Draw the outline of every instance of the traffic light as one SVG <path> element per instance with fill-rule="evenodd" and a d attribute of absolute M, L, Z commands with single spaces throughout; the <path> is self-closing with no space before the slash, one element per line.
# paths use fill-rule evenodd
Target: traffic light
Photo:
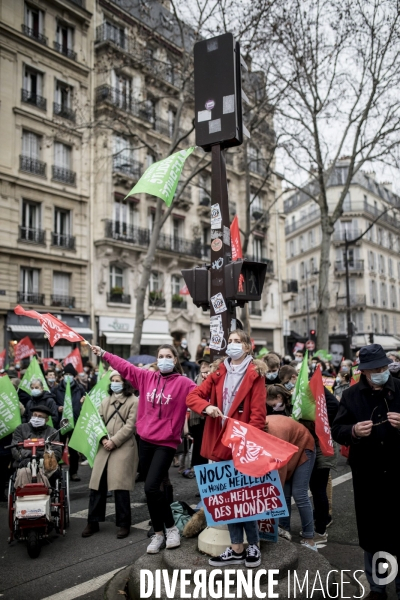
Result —
<path fill-rule="evenodd" d="M 194 46 L 195 119 L 196 144 L 208 152 L 213 144 L 221 144 L 222 148 L 226 148 L 243 144 L 243 132 L 249 136 L 247 129 L 243 126 L 242 117 L 242 98 L 248 100 L 241 87 L 241 70 L 242 60 L 240 56 L 240 47 L 230 32 L 210 39 L 197 42 Z"/>
<path fill-rule="evenodd" d="M 225 294 L 227 300 L 236 300 L 240 305 L 247 301 L 260 301 L 267 270 L 267 264 L 249 261 L 238 260 L 224 266 Z"/>
<path fill-rule="evenodd" d="M 209 307 L 209 273 L 207 267 L 196 267 L 192 269 L 186 269 L 181 271 L 183 277 L 194 303 L 197 307 L 201 307 L 206 311 Z"/>
<path fill-rule="evenodd" d="M 315 342 L 316 340 L 316 331 L 315 329 L 311 329 L 309 333 L 310 333 L 309 339 Z"/>

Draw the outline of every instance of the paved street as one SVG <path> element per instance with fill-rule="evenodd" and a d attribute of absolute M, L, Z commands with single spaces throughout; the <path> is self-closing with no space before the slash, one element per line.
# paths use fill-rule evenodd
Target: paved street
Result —
<path fill-rule="evenodd" d="M 39 558 L 35 560 L 29 558 L 24 544 L 14 542 L 10 547 L 7 543 L 7 511 L 4 505 L 0 505 L 0 596 L 7 600 L 72 600 L 79 597 L 83 600 L 100 600 L 103 596 L 105 580 L 92 582 L 93 579 L 128 565 L 145 552 L 147 543 L 146 530 L 149 517 L 143 495 L 143 483 L 138 484 L 132 496 L 133 527 L 131 536 L 123 540 L 116 540 L 116 528 L 114 524 L 113 503 L 109 503 L 107 522 L 101 525 L 101 532 L 88 539 L 83 539 L 80 534 L 85 525 L 85 512 L 88 502 L 88 482 L 90 474 L 90 467 L 80 467 L 81 483 L 72 484 L 71 501 L 72 512 L 71 523 L 65 538 L 53 536 L 43 548 Z M 334 486 L 334 521 L 329 530 L 329 544 L 321 552 L 331 563 L 333 568 L 354 570 L 363 568 L 362 551 L 358 548 L 352 494 L 352 480 L 345 477 L 349 470 L 341 457 L 337 472 L 332 475 L 341 483 Z M 183 499 L 192 505 L 198 501 L 195 495 L 197 490 L 195 480 L 185 479 L 178 475 L 177 469 L 170 469 L 175 499 Z M 294 507 L 291 529 L 297 534 L 301 527 L 297 511 Z M 350 585 L 344 588 L 344 597 L 360 596 L 357 587 Z M 390 600 L 397 597 L 391 589 Z M 300 541 L 298 535 L 294 535 L 294 541 Z M 84 587 L 86 581 L 90 588 Z"/>

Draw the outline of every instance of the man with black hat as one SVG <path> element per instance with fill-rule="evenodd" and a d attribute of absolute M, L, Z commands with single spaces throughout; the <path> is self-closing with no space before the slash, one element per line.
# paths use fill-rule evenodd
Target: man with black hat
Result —
<path fill-rule="evenodd" d="M 32 415 L 28 423 L 23 423 L 16 428 L 12 437 L 12 444 L 35 438 L 42 438 L 46 439 L 57 431 L 47 424 L 52 411 L 47 405 L 37 405 L 32 412 Z M 32 449 L 20 447 L 11 448 L 14 461 L 13 467 L 18 468 L 26 466 L 30 460 L 32 455 Z M 51 448 L 54 452 L 57 462 L 61 459 L 62 451 L 62 446 L 52 445 Z M 36 455 L 38 459 L 43 458 L 44 448 L 37 448 Z M 53 441 L 59 441 L 58 433 L 54 436 Z"/>
<path fill-rule="evenodd" d="M 86 389 L 76 381 L 77 372 L 71 363 L 64 365 L 63 378 L 54 391 L 54 396 L 60 414 L 63 410 L 67 381 L 70 385 L 72 403 L 74 422 L 76 425 L 82 406 L 82 401 L 86 394 Z M 69 448 L 70 468 L 70 479 L 73 481 L 81 481 L 77 474 L 79 463 L 79 456 L 77 451 L 72 448 Z M 67 434 L 71 437 L 72 433 Z"/>
<path fill-rule="evenodd" d="M 385 600 L 387 596 L 384 585 L 380 584 L 383 574 L 378 570 L 382 565 L 382 561 L 377 560 L 379 552 L 389 553 L 396 557 L 400 556 L 400 523 L 398 483 L 400 478 L 400 381 L 392 377 L 387 366 L 390 362 L 380 344 L 372 344 L 361 348 L 359 355 L 359 368 L 361 375 L 359 382 L 344 391 L 338 412 L 332 427 L 332 438 L 340 444 L 349 446 L 349 463 L 352 470 L 355 506 L 359 543 L 364 552 L 366 576 L 371 590 L 365 598 L 371 600 Z M 376 520 L 373 510 L 384 511 L 388 518 L 388 522 Z M 400 574 L 395 578 L 397 595 L 400 599 Z"/>

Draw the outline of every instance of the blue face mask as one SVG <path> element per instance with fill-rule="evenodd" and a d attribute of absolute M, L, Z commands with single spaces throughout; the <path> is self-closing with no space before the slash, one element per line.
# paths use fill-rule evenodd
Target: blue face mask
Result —
<path fill-rule="evenodd" d="M 31 393 L 33 397 L 37 397 L 41 395 L 42 394 L 42 390 L 40 389 L 35 388 L 31 390 Z"/>
<path fill-rule="evenodd" d="M 287 390 L 291 391 L 295 386 L 292 382 L 288 381 L 290 382 L 285 383 L 284 386 Z"/>
<path fill-rule="evenodd" d="M 385 385 L 388 380 L 389 376 L 389 370 L 387 370 L 381 373 L 379 373 L 371 374 L 371 380 L 374 385 L 381 386 Z"/>
<path fill-rule="evenodd" d="M 118 393 L 122 391 L 123 389 L 123 384 L 118 382 L 112 382 L 110 385 L 111 389 L 114 393 Z"/>
<path fill-rule="evenodd" d="M 64 379 L 66 383 L 67 382 L 72 383 L 74 380 L 74 376 L 72 375 L 64 375 Z"/>
<path fill-rule="evenodd" d="M 175 359 L 167 358 L 162 358 L 157 360 L 157 365 L 161 373 L 171 373 L 173 370 L 175 365 L 174 360 Z"/>
<path fill-rule="evenodd" d="M 267 379 L 271 380 L 275 380 L 278 376 L 278 372 L 271 372 L 266 374 Z"/>

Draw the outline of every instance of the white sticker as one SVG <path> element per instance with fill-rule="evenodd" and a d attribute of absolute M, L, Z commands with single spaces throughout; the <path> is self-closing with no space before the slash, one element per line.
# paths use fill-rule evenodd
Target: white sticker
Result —
<path fill-rule="evenodd" d="M 210 332 L 213 333 L 217 333 L 221 331 L 222 331 L 222 319 L 221 315 L 215 315 L 210 317 Z"/>
<path fill-rule="evenodd" d="M 201 110 L 203 111 L 198 111 L 198 122 L 210 121 L 211 119 L 212 114 L 210 110 Z"/>
<path fill-rule="evenodd" d="M 222 293 L 217 293 L 217 294 L 211 297 L 210 299 L 213 307 L 216 314 L 219 314 L 226 311 L 227 309 L 224 298 L 223 299 Z"/>
<path fill-rule="evenodd" d="M 221 350 L 223 342 L 224 342 L 224 338 L 222 333 L 213 333 L 215 334 L 211 334 L 209 347 L 214 350 Z"/>
<path fill-rule="evenodd" d="M 235 98 L 234 95 L 223 96 L 223 114 L 233 113 L 234 111 L 234 102 Z"/>
<path fill-rule="evenodd" d="M 223 231 L 223 240 L 224 244 L 230 246 L 231 241 L 230 230 L 228 227 L 224 226 Z"/>
<path fill-rule="evenodd" d="M 211 228 L 214 229 L 220 229 L 222 225 L 222 217 L 220 207 L 218 203 L 211 206 Z"/>
<path fill-rule="evenodd" d="M 215 270 L 219 270 L 222 268 L 223 264 L 223 257 L 219 257 L 217 260 L 212 263 L 212 269 Z"/>
<path fill-rule="evenodd" d="M 207 51 L 210 52 L 214 51 L 218 49 L 218 40 L 214 38 L 215 39 L 208 40 L 207 43 Z"/>
<path fill-rule="evenodd" d="M 211 230 L 211 240 L 217 239 L 218 238 L 222 238 L 222 232 L 220 231 L 215 230 Z M 230 230 L 227 228 L 226 227 L 224 228 L 229 230 L 228 231 Z"/>
<path fill-rule="evenodd" d="M 222 131 L 221 130 L 221 119 L 215 119 L 211 121 L 209 121 L 209 134 L 210 134 Z"/>

